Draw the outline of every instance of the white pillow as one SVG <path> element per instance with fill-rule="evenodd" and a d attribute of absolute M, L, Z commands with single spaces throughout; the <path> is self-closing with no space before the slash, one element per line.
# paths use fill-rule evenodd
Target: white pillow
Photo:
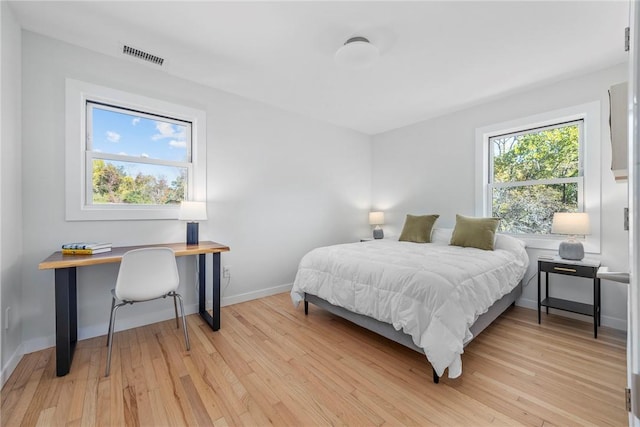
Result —
<path fill-rule="evenodd" d="M 495 241 L 494 245 L 494 249 L 502 249 L 507 250 L 512 252 L 522 250 L 520 249 L 526 248 L 526 243 L 519 239 L 508 235 L 496 233 Z"/>
<path fill-rule="evenodd" d="M 432 243 L 440 244 L 444 244 L 448 245 L 450 241 L 453 232 L 453 228 L 438 228 L 434 227 L 432 231 L 431 240 Z"/>

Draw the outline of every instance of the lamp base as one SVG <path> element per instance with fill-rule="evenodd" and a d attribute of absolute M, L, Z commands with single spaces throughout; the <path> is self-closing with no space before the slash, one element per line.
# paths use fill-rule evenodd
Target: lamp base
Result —
<path fill-rule="evenodd" d="M 187 224 L 186 235 L 186 244 L 189 245 L 197 245 L 199 242 L 199 224 L 196 222 L 188 222 Z"/>
<path fill-rule="evenodd" d="M 383 239 L 384 236 L 383 231 L 381 228 L 375 228 L 373 231 L 373 235 L 374 239 Z"/>
<path fill-rule="evenodd" d="M 572 260 L 576 260 L 578 261 L 584 259 L 584 248 L 582 242 L 568 241 L 564 241 L 560 243 L 559 250 L 559 256 L 563 259 Z"/>

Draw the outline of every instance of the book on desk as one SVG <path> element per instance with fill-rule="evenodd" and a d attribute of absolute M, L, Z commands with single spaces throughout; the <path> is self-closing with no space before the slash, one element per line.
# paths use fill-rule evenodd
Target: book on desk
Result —
<path fill-rule="evenodd" d="M 62 255 L 90 255 L 108 252 L 112 250 L 112 244 L 110 243 L 77 242 L 73 243 L 67 243 L 62 245 Z"/>

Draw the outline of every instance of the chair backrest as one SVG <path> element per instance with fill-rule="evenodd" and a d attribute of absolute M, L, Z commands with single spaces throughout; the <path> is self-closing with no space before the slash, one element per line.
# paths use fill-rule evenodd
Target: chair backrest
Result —
<path fill-rule="evenodd" d="M 116 297 L 121 300 L 142 301 L 157 298 L 177 289 L 179 284 L 179 278 L 175 255 L 172 249 L 164 247 L 145 248 L 128 251 L 123 255 L 116 283 L 115 290 Z"/>

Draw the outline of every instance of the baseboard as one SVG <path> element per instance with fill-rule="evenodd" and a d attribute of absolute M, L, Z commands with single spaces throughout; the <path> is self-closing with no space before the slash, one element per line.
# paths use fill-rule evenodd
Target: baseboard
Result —
<path fill-rule="evenodd" d="M 20 344 L 13 354 L 2 368 L 0 372 L 0 387 L 3 387 L 9 378 L 16 368 L 22 357 L 26 353 L 23 349 L 24 345 Z"/>
<path fill-rule="evenodd" d="M 256 299 L 262 298 L 273 295 L 290 291 L 292 288 L 293 284 L 286 284 L 274 287 L 232 296 L 228 297 L 221 297 L 221 306 L 231 305 Z M 212 301 L 208 301 L 209 306 L 211 306 Z"/>
<path fill-rule="evenodd" d="M 603 315 L 601 315 L 601 325 L 604 326 L 623 331 L 627 331 L 627 320 Z M 591 317 L 569 312 L 561 310 L 550 309 L 550 313 L 552 312 L 558 315 L 570 318 L 592 322 L 592 318 Z M 516 301 L 516 305 L 532 309 L 537 311 L 537 301 L 535 300 L 525 298 L 521 298 Z"/>

